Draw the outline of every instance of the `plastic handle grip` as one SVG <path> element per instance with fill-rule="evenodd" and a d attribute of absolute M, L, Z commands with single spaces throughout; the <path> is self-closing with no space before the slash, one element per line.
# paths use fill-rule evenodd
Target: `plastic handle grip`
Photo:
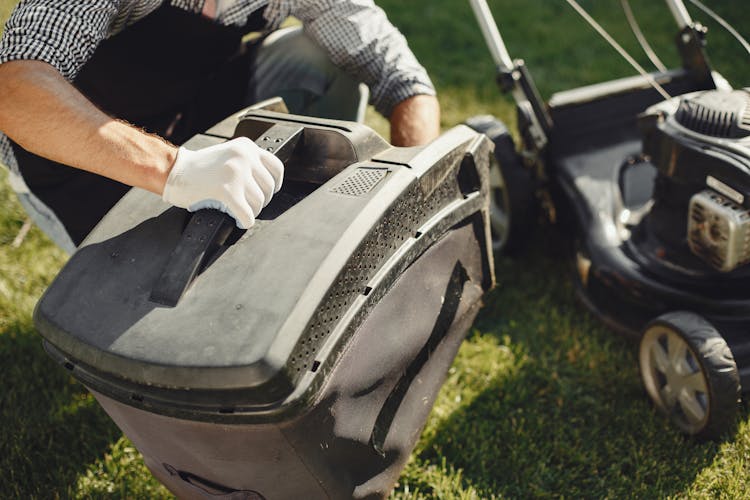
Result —
<path fill-rule="evenodd" d="M 150 301 L 169 307 L 175 307 L 199 272 L 202 266 L 214 252 L 223 244 L 235 225 L 232 217 L 216 209 L 203 209 L 194 213 L 184 230 L 177 245 L 171 254 L 163 271 L 152 290 L 150 297 Z M 302 134 L 304 126 L 280 123 L 274 125 L 254 141 L 258 146 L 273 153 L 285 164 L 290 160 L 293 151 Z"/>

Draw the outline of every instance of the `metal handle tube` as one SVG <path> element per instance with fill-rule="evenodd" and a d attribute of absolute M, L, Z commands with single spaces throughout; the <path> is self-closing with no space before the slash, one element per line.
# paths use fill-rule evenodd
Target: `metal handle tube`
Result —
<path fill-rule="evenodd" d="M 514 65 L 501 36 L 498 29 L 486 0 L 470 0 L 470 3 L 493 59 L 496 65 L 502 69 L 510 71 Z"/>
<path fill-rule="evenodd" d="M 693 22 L 682 0 L 665 0 L 678 26 L 681 30 L 687 27 L 692 25 Z"/>

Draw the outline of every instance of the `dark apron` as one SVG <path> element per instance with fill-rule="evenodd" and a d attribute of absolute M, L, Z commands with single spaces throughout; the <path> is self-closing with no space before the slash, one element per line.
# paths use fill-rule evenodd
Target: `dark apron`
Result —
<path fill-rule="evenodd" d="M 118 34 L 102 42 L 74 81 L 74 85 L 95 104 L 109 115 L 126 121 L 178 144 L 216 123 L 244 105 L 248 88 L 251 52 L 242 44 L 242 35 L 261 29 L 265 23 L 260 10 L 251 15 L 243 28 L 223 26 L 211 20 L 169 5 L 163 6 Z M 13 143 L 14 151 L 23 177 L 32 192 L 56 213 L 77 246 L 112 206 L 129 190 L 129 186 L 95 174 L 65 166 L 38 156 Z"/>

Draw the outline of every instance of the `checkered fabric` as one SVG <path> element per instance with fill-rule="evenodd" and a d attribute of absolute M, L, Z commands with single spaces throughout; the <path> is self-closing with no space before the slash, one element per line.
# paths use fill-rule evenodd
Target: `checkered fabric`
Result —
<path fill-rule="evenodd" d="M 254 11 L 263 7 L 268 30 L 276 29 L 287 17 L 294 16 L 301 20 L 307 34 L 326 50 L 335 64 L 369 86 L 371 101 L 379 112 L 387 116 L 398 102 L 417 94 L 434 94 L 434 88 L 424 69 L 417 61 L 400 32 L 387 19 L 385 13 L 370 0 L 216 0 L 215 21 L 224 25 L 243 26 Z M 22 0 L 10 16 L 0 43 L 0 64 L 14 60 L 39 60 L 51 64 L 68 80 L 72 81 L 102 40 L 117 33 L 146 16 L 167 1 L 173 6 L 201 15 L 205 0 L 56 0 Z M 0 161 L 15 170 L 16 164 L 7 138 L 0 133 Z"/>

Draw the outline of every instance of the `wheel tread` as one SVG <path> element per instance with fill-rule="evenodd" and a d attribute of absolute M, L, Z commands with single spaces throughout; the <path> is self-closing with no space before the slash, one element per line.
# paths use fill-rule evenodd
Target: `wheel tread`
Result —
<path fill-rule="evenodd" d="M 706 379 L 709 394 L 708 419 L 703 427 L 694 431 L 693 435 L 700 439 L 717 439 L 733 430 L 738 412 L 738 402 L 741 394 L 739 374 L 735 360 L 729 347 L 716 328 L 703 318 L 695 313 L 684 311 L 675 311 L 660 316 L 645 327 L 644 334 L 654 327 L 661 327 L 671 330 L 680 336 L 686 343 L 699 363 Z M 645 380 L 645 372 L 648 368 L 641 365 L 641 373 Z M 670 416 L 674 422 L 681 426 L 674 416 Z M 645 348 L 642 344 L 641 351 Z"/>

